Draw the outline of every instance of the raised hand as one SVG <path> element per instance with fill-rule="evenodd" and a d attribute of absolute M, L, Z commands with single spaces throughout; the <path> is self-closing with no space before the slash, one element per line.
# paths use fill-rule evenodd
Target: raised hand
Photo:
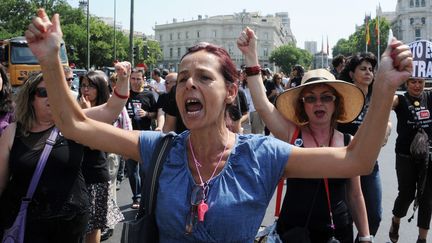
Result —
<path fill-rule="evenodd" d="M 258 64 L 257 52 L 256 48 L 257 42 L 257 38 L 253 30 L 248 27 L 246 27 L 240 34 L 240 35 L 237 40 L 237 45 L 240 50 L 245 56 L 245 61 L 247 66 Z"/>
<path fill-rule="evenodd" d="M 86 96 L 82 95 L 79 99 L 79 103 L 81 107 L 81 108 L 86 109 L 91 107 L 91 102 L 89 101 L 88 96 Z"/>
<path fill-rule="evenodd" d="M 115 68 L 117 75 L 118 80 L 121 81 L 129 81 L 130 73 L 131 75 L 131 63 L 126 61 L 122 61 L 124 62 L 118 62 L 115 64 Z"/>
<path fill-rule="evenodd" d="M 375 79 L 380 83 L 395 90 L 402 84 L 411 76 L 413 68 L 413 61 L 412 54 L 409 47 L 400 41 L 394 39 L 391 43 L 387 48 L 383 54 Z"/>
<path fill-rule="evenodd" d="M 59 50 L 62 39 L 62 33 L 60 25 L 59 15 L 57 14 L 54 15 L 51 20 L 47 16 L 44 9 L 38 9 L 37 16 L 33 18 L 31 23 L 29 24 L 28 28 L 25 32 L 25 36 L 29 46 L 31 50 L 38 60 L 41 62 L 48 59 L 58 55 Z"/>

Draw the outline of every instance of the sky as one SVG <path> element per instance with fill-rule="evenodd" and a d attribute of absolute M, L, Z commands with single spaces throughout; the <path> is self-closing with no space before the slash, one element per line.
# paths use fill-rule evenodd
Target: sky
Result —
<path fill-rule="evenodd" d="M 245 9 L 248 12 L 260 12 L 263 16 L 280 12 L 288 12 L 291 22 L 291 29 L 297 41 L 297 47 L 304 48 L 304 41 L 317 41 L 320 51 L 322 41 L 325 48 L 327 44 L 327 35 L 330 49 L 342 38 L 347 39 L 355 30 L 355 26 L 363 24 L 365 14 L 376 17 L 376 9 L 379 4 L 384 12 L 395 11 L 397 0 L 296 0 L 218 0 L 214 1 L 202 0 L 134 0 L 134 30 L 143 32 L 148 35 L 154 35 L 154 25 L 171 23 L 174 17 L 178 22 L 192 20 L 196 20 L 198 15 L 206 16 L 225 15 L 241 12 Z M 88 0 L 90 4 L 90 13 L 97 16 L 106 17 L 114 17 L 114 1 L 117 1 L 116 21 L 122 23 L 124 29 L 130 29 L 130 0 Z M 78 7 L 79 0 L 67 0 L 71 6 Z"/>

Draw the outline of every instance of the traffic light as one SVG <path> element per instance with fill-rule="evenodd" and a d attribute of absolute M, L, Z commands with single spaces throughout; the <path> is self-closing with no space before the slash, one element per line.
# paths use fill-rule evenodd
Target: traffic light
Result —
<path fill-rule="evenodd" d="M 134 59 L 138 59 L 139 57 L 139 46 L 134 46 L 133 49 L 133 57 Z"/>
<path fill-rule="evenodd" d="M 149 55 L 149 49 L 147 45 L 144 45 L 143 49 L 143 53 L 144 59 L 147 59 Z"/>

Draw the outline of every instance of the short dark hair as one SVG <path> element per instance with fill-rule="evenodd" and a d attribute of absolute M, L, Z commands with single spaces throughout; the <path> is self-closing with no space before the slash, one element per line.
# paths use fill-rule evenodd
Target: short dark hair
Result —
<path fill-rule="evenodd" d="M 161 76 L 161 72 L 160 69 L 156 68 L 154 68 L 152 72 L 154 72 L 152 73 L 160 77 Z"/>
<path fill-rule="evenodd" d="M 375 55 L 373 53 L 369 52 L 364 52 L 362 53 L 358 53 L 353 55 L 349 57 L 348 58 L 344 68 L 341 72 L 339 78 L 341 80 L 342 80 L 353 83 L 352 77 L 350 76 L 350 72 L 354 72 L 357 66 L 358 66 L 363 62 L 365 61 L 370 63 L 372 67 L 374 70 L 377 64 L 377 59 Z"/>
<path fill-rule="evenodd" d="M 339 66 L 340 64 L 344 62 L 345 58 L 346 57 L 342 55 L 341 54 L 337 55 L 337 56 L 333 58 L 332 62 L 332 66 L 335 68 Z"/>
<path fill-rule="evenodd" d="M 131 73 L 141 73 L 144 78 L 145 76 L 144 70 L 135 68 L 134 67 L 131 71 Z"/>

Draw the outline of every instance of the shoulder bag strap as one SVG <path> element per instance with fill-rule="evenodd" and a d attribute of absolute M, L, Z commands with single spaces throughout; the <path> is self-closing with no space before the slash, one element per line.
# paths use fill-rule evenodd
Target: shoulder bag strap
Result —
<path fill-rule="evenodd" d="M 35 190 L 37 186 L 41 175 L 44 169 L 46 162 L 58 135 L 58 128 L 54 127 L 49 137 L 46 141 L 46 143 L 43 151 L 39 160 L 35 171 L 31 180 L 30 185 L 27 192 L 25 200 L 26 200 L 30 201 L 32 198 Z"/>
<path fill-rule="evenodd" d="M 138 213 L 137 218 L 139 218 L 145 215 L 153 214 L 155 210 L 156 200 L 157 196 L 158 184 L 159 177 L 164 163 L 171 147 L 172 142 L 176 134 L 171 132 L 162 137 L 158 143 L 153 153 L 149 169 L 145 177 L 142 192 L 142 198 L 145 200 L 140 204 L 140 208 Z"/>

